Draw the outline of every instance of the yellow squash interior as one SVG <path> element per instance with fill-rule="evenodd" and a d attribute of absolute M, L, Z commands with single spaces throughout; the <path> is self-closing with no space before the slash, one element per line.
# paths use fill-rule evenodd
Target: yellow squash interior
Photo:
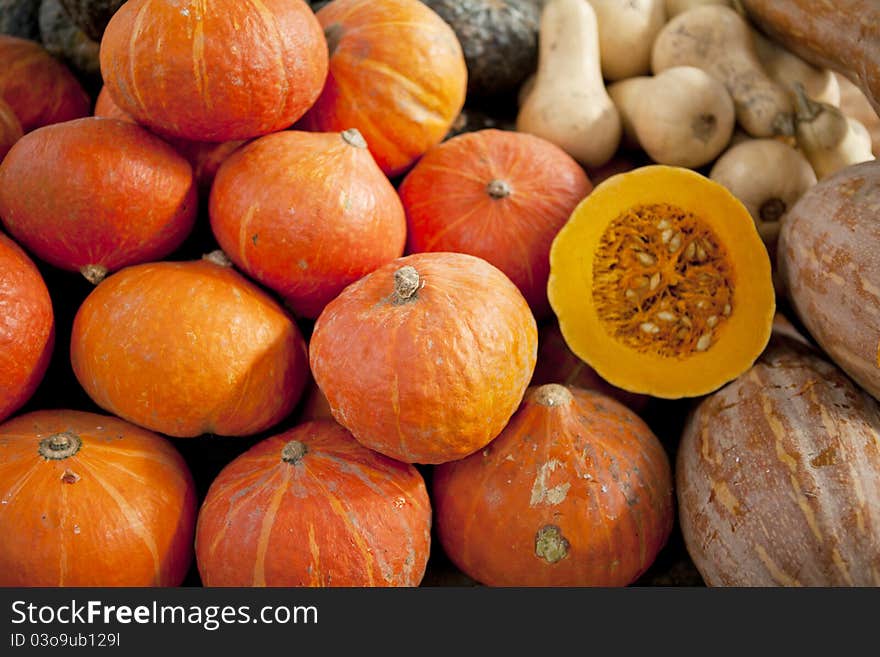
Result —
<path fill-rule="evenodd" d="M 550 254 L 549 299 L 569 348 L 611 383 L 626 390 L 666 398 L 698 396 L 713 391 L 748 369 L 766 346 L 771 331 L 775 305 L 769 257 L 747 209 L 722 186 L 689 169 L 654 164 L 610 177 L 581 202 L 554 240 Z"/>

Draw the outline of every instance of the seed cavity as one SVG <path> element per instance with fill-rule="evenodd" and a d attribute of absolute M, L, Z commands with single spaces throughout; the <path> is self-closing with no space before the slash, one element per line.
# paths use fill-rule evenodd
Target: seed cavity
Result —
<path fill-rule="evenodd" d="M 682 359 L 711 348 L 716 333 L 731 314 L 735 283 L 734 272 L 726 250 L 706 221 L 694 213 L 669 204 L 650 204 L 629 208 L 608 224 L 600 240 L 593 263 L 593 299 L 597 313 L 610 335 L 630 348 L 671 358 Z"/>

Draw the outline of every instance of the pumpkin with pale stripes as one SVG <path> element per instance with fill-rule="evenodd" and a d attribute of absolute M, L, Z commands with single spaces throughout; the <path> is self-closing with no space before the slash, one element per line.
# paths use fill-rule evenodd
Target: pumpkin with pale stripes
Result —
<path fill-rule="evenodd" d="M 298 0 L 184 0 L 177 2 L 153 2 L 149 0 L 129 0 L 115 12 L 106 27 L 101 41 L 100 62 L 102 78 L 118 107 L 163 136 L 215 142 L 246 139 L 288 128 L 312 105 L 320 93 L 328 71 L 328 49 L 317 19 L 307 4 Z"/>
<path fill-rule="evenodd" d="M 204 586 L 418 586 L 425 572 L 430 548 L 431 508 L 425 483 L 416 467 L 387 458 L 360 445 L 349 432 L 332 420 L 315 420 L 264 440 L 227 465 L 212 483 L 199 514 L 196 536 L 196 553 L 199 572 Z"/>
<path fill-rule="evenodd" d="M 178 586 L 182 583 L 193 560 L 192 544 L 197 506 L 195 487 L 186 463 L 168 440 L 112 416 L 69 410 L 24 413 L 0 426 L 0 587 Z"/>
<path fill-rule="evenodd" d="M 873 398 L 853 384 L 838 368 L 801 342 L 778 335 L 752 369 L 702 402 L 688 421 L 679 447 L 676 477 L 680 522 L 689 554 L 708 586 L 880 586 L 880 409 Z"/>
<path fill-rule="evenodd" d="M 674 502 L 670 464 L 665 450 L 650 428 L 633 412 L 607 395 L 571 386 L 549 384 L 529 388 L 521 406 L 502 433 L 485 448 L 464 459 L 437 465 L 431 484 L 438 536 L 446 554 L 464 573 L 488 586 L 622 586 L 632 583 L 651 566 L 672 531 Z"/>

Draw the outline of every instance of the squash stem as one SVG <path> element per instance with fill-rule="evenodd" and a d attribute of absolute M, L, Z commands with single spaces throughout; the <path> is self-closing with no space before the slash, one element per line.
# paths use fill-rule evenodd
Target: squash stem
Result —
<path fill-rule="evenodd" d="M 70 457 L 76 454 L 82 446 L 82 439 L 76 434 L 69 431 L 65 431 L 59 433 L 53 434 L 40 441 L 38 450 L 39 454 L 48 460 L 62 460 Z"/>

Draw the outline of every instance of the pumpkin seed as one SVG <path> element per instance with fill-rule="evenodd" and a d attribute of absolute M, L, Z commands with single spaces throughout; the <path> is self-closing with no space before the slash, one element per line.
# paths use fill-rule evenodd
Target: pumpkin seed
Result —
<path fill-rule="evenodd" d="M 706 350 L 710 347 L 712 337 L 710 333 L 705 334 L 701 335 L 696 344 L 696 350 L 701 352 Z"/>

